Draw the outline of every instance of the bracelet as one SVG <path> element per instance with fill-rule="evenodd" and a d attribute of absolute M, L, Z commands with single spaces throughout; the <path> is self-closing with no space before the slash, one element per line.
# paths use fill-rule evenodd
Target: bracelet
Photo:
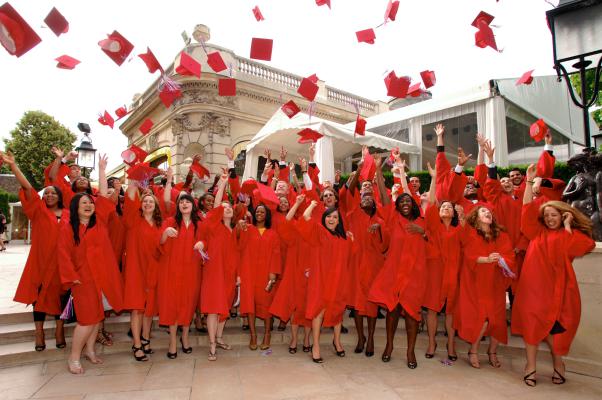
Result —
<path fill-rule="evenodd" d="M 534 181 L 531 181 L 527 180 L 526 182 L 533 185 L 534 183 Z"/>

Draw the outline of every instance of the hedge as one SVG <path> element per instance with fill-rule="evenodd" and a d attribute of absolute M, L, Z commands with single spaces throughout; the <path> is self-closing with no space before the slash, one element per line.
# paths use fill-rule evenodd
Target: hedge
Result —
<path fill-rule="evenodd" d="M 10 223 L 11 218 L 10 217 L 10 210 L 9 203 L 16 202 L 20 201 L 19 200 L 18 195 L 10 193 L 7 192 L 1 189 L 0 190 L 0 209 L 5 216 L 6 216 L 7 222 L 8 223 Z"/>

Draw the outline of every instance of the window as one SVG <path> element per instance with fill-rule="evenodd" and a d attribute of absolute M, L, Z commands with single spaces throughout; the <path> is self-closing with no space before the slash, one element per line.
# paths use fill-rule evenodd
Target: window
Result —
<path fill-rule="evenodd" d="M 409 130 L 406 121 L 399 121 L 394 123 L 377 127 L 371 128 L 370 131 L 377 134 L 394 139 L 407 143 L 410 143 Z"/>
<path fill-rule="evenodd" d="M 477 127 L 477 114 L 475 112 L 421 126 L 422 127 L 422 170 L 428 169 L 426 165 L 428 161 L 434 166 L 436 155 L 436 150 L 437 138 L 434 130 L 436 125 L 440 123 L 445 126 L 444 142 L 446 155 L 452 165 L 457 161 L 457 150 L 460 146 L 467 155 L 472 154 L 473 156 L 466 166 L 475 167 L 478 153 L 478 145 L 476 141 Z"/>

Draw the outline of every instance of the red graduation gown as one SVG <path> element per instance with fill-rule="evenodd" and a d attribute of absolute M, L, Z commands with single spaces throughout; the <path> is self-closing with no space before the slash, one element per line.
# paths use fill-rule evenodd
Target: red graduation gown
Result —
<path fill-rule="evenodd" d="M 125 199 L 123 221 L 127 232 L 125 265 L 123 269 L 124 285 L 124 309 L 133 310 L 143 310 L 146 317 L 154 316 L 157 312 L 157 276 L 159 268 L 159 255 L 160 241 L 163 229 L 147 222 L 140 212 L 141 201 L 137 193 L 133 201 L 127 195 Z"/>
<path fill-rule="evenodd" d="M 33 188 L 29 190 L 30 199 L 28 200 L 23 189 L 19 193 L 23 211 L 31 222 L 32 227 L 30 252 L 15 294 L 14 301 L 26 304 L 34 304 L 34 310 L 54 315 L 61 314 L 61 305 L 60 296 L 63 291 L 58 270 L 57 244 L 60 226 L 64 224 L 69 225 L 69 212 L 66 208 L 62 210 L 61 218 L 59 223 L 54 213 L 48 210 L 44 202 Z"/>
<path fill-rule="evenodd" d="M 590 237 L 576 230 L 571 234 L 564 229 L 550 230 L 538 221 L 539 207 L 536 203 L 530 203 L 523 208 L 521 224 L 523 232 L 530 240 L 512 310 L 512 333 L 522 335 L 527 344 L 537 345 L 549 335 L 556 320 L 565 328 L 565 332 L 552 335 L 554 354 L 566 355 L 574 338 L 580 321 L 581 305 L 579 288 L 572 265 L 574 259 L 585 255 L 595 247 L 595 243 Z"/>
<path fill-rule="evenodd" d="M 460 274 L 460 284 L 458 301 L 455 309 L 454 320 L 454 326 L 458 331 L 458 335 L 469 343 L 474 343 L 480 340 L 479 334 L 486 320 L 490 321 L 484 335 L 493 337 L 502 343 L 507 343 L 506 301 L 506 290 L 510 283 L 509 279 L 504 276 L 501 269 L 497 263 L 477 263 L 478 257 L 486 257 L 493 252 L 500 253 L 510 268 L 514 271 L 514 253 L 509 236 L 503 231 L 495 241 L 488 242 L 471 227 L 466 227 L 463 236 L 463 261 Z"/>
<path fill-rule="evenodd" d="M 86 225 L 80 224 L 79 229 L 80 245 L 75 245 L 72 228 L 69 224 L 62 224 L 59 236 L 58 248 L 59 254 L 59 270 L 62 284 L 71 286 L 77 320 L 80 325 L 91 325 L 101 322 L 104 318 L 104 312 L 102 300 L 103 293 L 114 311 L 119 312 L 123 307 L 123 284 L 116 260 L 112 250 L 107 227 L 109 215 L 114 209 L 114 203 L 100 195 L 95 201 L 96 224 L 88 229 Z M 78 279 L 82 284 L 72 284 Z"/>
<path fill-rule="evenodd" d="M 423 301 L 426 285 L 426 242 L 421 234 L 410 234 L 406 232 L 406 224 L 413 223 L 425 227 L 424 219 L 421 217 L 411 222 L 396 211 L 392 202 L 385 211 L 386 219 L 386 226 L 389 240 L 386 258 L 384 265 L 374 280 L 368 296 L 369 301 L 385 306 L 391 312 L 399 303 L 411 317 L 417 320 L 421 319 L 420 311 Z"/>
<path fill-rule="evenodd" d="M 169 217 L 163 227 L 172 227 L 178 230 L 178 236 L 174 238 L 168 238 L 163 247 L 163 254 L 160 260 L 158 279 L 158 301 L 159 321 L 161 325 L 176 325 L 186 326 L 190 325 L 199 298 L 201 258 L 199 254 L 193 248 L 196 242 L 200 240 L 200 223 L 195 231 L 194 225 L 191 221 L 187 227 L 183 221 L 179 229 L 174 218 Z"/>
<path fill-rule="evenodd" d="M 452 314 L 456 303 L 459 280 L 459 275 L 461 259 L 461 234 L 463 230 L 460 226 L 454 227 L 450 225 L 448 229 L 439 218 L 439 208 L 435 206 L 429 206 L 426 211 L 426 219 L 428 239 L 427 250 L 427 284 L 423 306 L 429 309 L 440 312 L 445 304 L 447 314 Z"/>

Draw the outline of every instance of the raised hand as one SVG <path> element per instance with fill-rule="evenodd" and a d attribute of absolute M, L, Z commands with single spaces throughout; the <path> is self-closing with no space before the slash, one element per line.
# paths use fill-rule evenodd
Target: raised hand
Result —
<path fill-rule="evenodd" d="M 431 166 L 429 161 L 428 163 L 427 161 L 427 167 L 429 174 L 432 177 L 430 178 L 435 178 L 436 176 L 436 169 Z"/>
<path fill-rule="evenodd" d="M 310 162 L 314 161 L 315 151 L 315 143 L 311 143 L 309 147 L 309 154 Z"/>
<path fill-rule="evenodd" d="M 297 196 L 295 200 L 295 203 L 300 205 L 301 204 L 305 201 L 305 197 L 306 198 L 304 194 L 301 194 Z"/>
<path fill-rule="evenodd" d="M 485 140 L 482 146 L 483 150 L 487 156 L 490 164 L 494 162 L 494 155 L 495 149 L 491 144 L 490 140 Z"/>
<path fill-rule="evenodd" d="M 572 213 L 568 212 L 564 212 L 562 215 L 563 223 L 565 229 L 568 233 L 572 233 L 571 223 L 572 223 L 574 217 Z"/>
<path fill-rule="evenodd" d="M 52 146 L 51 151 L 56 157 L 57 158 L 61 158 L 61 160 L 64 156 L 64 152 L 59 148 L 55 146 Z"/>
<path fill-rule="evenodd" d="M 265 157 L 268 161 L 272 159 L 271 156 L 271 150 L 267 148 L 265 148 L 264 151 L 264 155 Z"/>
<path fill-rule="evenodd" d="M 77 159 L 78 155 L 78 152 L 76 151 L 70 151 L 66 157 L 65 158 L 66 161 L 71 161 Z"/>
<path fill-rule="evenodd" d="M 273 168 L 272 164 L 269 159 L 267 161 L 266 159 L 266 164 L 264 166 L 263 174 L 267 176 L 270 170 L 274 169 Z"/>
<path fill-rule="evenodd" d="M 526 175 L 527 181 L 529 181 L 533 182 L 536 176 L 536 167 L 534 164 L 530 164 L 528 168 L 527 167 Z"/>
<path fill-rule="evenodd" d="M 443 124 L 440 123 L 435 126 L 434 130 L 438 138 L 444 134 L 445 128 Z"/>
<path fill-rule="evenodd" d="M 284 162 L 286 159 L 286 155 L 287 157 L 288 151 L 283 147 L 285 146 L 282 146 L 280 152 L 280 161 Z"/>
<path fill-rule="evenodd" d="M 234 160 L 234 153 L 232 149 L 227 147 L 225 149 L 225 154 L 230 162 Z"/>
<path fill-rule="evenodd" d="M 10 166 L 14 165 L 15 163 L 15 159 L 13 154 L 9 152 L 0 152 L 0 156 L 3 162 Z"/>
<path fill-rule="evenodd" d="M 464 151 L 460 146 L 458 149 L 458 165 L 463 166 L 469 161 L 472 156 L 472 154 L 466 155 Z"/>
<path fill-rule="evenodd" d="M 480 147 L 483 147 L 485 143 L 487 140 L 484 136 L 479 133 L 476 134 L 476 139 Z"/>
<path fill-rule="evenodd" d="M 335 173 L 335 183 L 338 184 L 339 184 L 342 173 L 340 170 L 336 170 Z"/>
<path fill-rule="evenodd" d="M 168 167 L 165 171 L 165 175 L 168 183 L 171 183 L 173 175 L 173 171 L 172 171 L 171 167 Z"/>
<path fill-rule="evenodd" d="M 101 154 L 99 158 L 99 164 L 98 162 L 99 170 L 106 170 L 106 169 L 108 162 L 108 158 L 107 154 Z"/>

